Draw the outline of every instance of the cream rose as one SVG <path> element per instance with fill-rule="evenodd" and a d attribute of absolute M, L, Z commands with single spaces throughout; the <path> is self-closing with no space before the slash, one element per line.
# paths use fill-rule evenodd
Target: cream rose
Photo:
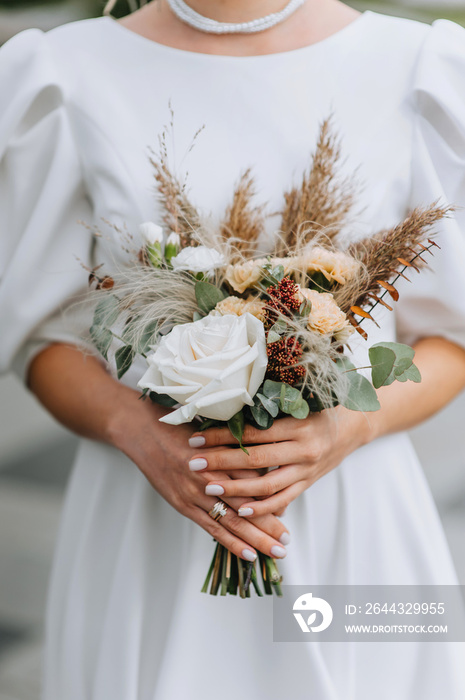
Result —
<path fill-rule="evenodd" d="M 245 405 L 253 405 L 253 398 L 263 380 L 267 364 L 266 342 L 263 324 L 248 312 L 241 316 L 231 315 L 210 315 L 193 323 L 175 326 L 171 332 L 164 336 L 147 358 L 149 368 L 137 385 L 141 388 L 168 395 L 183 405 L 159 420 L 175 425 L 191 421 L 196 415 L 219 420 L 227 421 Z"/>
<path fill-rule="evenodd" d="M 242 293 L 247 289 L 253 287 L 264 275 L 263 266 L 269 262 L 265 257 L 261 259 L 249 260 L 245 262 L 227 266 L 225 276 L 226 280 L 236 292 Z"/>
<path fill-rule="evenodd" d="M 224 256 L 216 250 L 205 246 L 189 246 L 182 249 L 176 256 L 171 258 L 171 264 L 174 270 L 184 270 L 196 273 L 203 273 L 208 276 L 212 275 L 214 271 L 224 265 Z"/>
<path fill-rule="evenodd" d="M 308 272 L 320 272 L 325 276 L 328 281 L 335 281 L 340 284 L 344 284 L 356 274 L 360 267 L 360 263 L 350 256 L 340 251 L 334 251 L 319 247 L 315 247 L 298 257 L 300 267 Z"/>
<path fill-rule="evenodd" d="M 338 306 L 334 300 L 333 295 L 329 293 L 320 293 L 316 291 L 301 287 L 300 291 L 303 297 L 311 302 L 311 310 L 308 319 L 307 325 L 310 330 L 316 331 L 322 334 L 329 334 L 335 337 L 338 342 L 342 343 L 346 343 L 353 331 L 353 329 L 342 310 Z"/>
<path fill-rule="evenodd" d="M 266 303 L 257 297 L 250 296 L 246 300 L 239 297 L 229 296 L 224 299 L 217 304 L 213 313 L 217 312 L 222 315 L 230 314 L 240 316 L 246 313 L 250 313 L 261 321 L 263 322 L 265 318 Z"/>

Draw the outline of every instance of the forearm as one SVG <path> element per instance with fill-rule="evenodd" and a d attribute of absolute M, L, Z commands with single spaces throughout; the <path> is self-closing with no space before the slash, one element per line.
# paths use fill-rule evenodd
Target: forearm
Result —
<path fill-rule="evenodd" d="M 465 350 L 451 342 L 439 337 L 431 337 L 419 341 L 414 347 L 416 353 L 414 361 L 422 374 L 422 381 L 417 384 L 409 381 L 404 383 L 395 382 L 389 386 L 383 387 L 377 391 L 381 406 L 381 410 L 366 415 L 368 429 L 367 434 L 368 441 L 381 436 L 412 428 L 430 417 L 442 408 L 465 388 Z"/>
<path fill-rule="evenodd" d="M 46 409 L 64 426 L 81 436 L 113 444 L 117 443 L 118 423 L 118 416 L 128 416 L 139 413 L 140 404 L 139 393 L 125 386 L 111 377 L 97 358 L 82 353 L 79 349 L 61 344 L 54 344 L 42 351 L 31 363 L 28 376 L 28 384 L 30 389 Z"/>

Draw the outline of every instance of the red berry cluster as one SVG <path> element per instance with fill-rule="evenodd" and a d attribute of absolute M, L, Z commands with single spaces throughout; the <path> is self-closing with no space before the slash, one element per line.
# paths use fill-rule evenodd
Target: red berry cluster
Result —
<path fill-rule="evenodd" d="M 302 356 L 303 352 L 302 346 L 296 338 L 283 338 L 268 345 L 267 346 L 268 364 L 266 373 L 266 377 L 275 381 L 279 381 L 284 382 L 292 386 L 302 381 L 305 375 L 305 368 L 298 363 Z"/>
<path fill-rule="evenodd" d="M 277 286 L 270 286 L 267 291 L 269 295 L 267 303 L 270 308 L 267 310 L 266 325 L 271 326 L 277 320 L 278 316 L 277 311 L 286 316 L 291 317 L 293 313 L 298 311 L 301 305 L 298 285 L 288 277 L 284 277 Z"/>

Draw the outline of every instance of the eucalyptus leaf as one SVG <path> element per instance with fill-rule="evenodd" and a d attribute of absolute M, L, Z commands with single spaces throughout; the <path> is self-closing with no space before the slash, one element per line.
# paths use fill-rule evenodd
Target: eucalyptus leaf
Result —
<path fill-rule="evenodd" d="M 369 356 L 372 367 L 372 378 L 373 386 L 377 388 L 391 384 L 394 380 L 393 370 L 395 365 L 396 357 L 395 353 L 391 349 L 381 346 L 374 346 L 369 349 Z"/>
<path fill-rule="evenodd" d="M 279 411 L 279 407 L 277 403 L 271 399 L 260 393 L 257 393 L 255 398 L 259 400 L 260 403 L 263 407 L 273 418 L 277 417 Z"/>
<path fill-rule="evenodd" d="M 256 405 L 250 407 L 251 413 L 258 426 L 262 429 L 266 429 L 270 428 L 273 423 L 273 418 L 268 411 L 267 412 L 263 406 L 254 406 Z"/>
<path fill-rule="evenodd" d="M 113 336 L 110 330 L 102 326 L 92 325 L 90 329 L 90 334 L 93 342 L 98 350 L 105 360 L 108 360 L 108 351 L 111 345 L 113 338 Z"/>
<path fill-rule="evenodd" d="M 117 376 L 119 380 L 128 370 L 131 366 L 134 359 L 135 352 L 131 345 L 124 345 L 117 350 L 115 354 L 115 358 L 117 371 Z"/>
<path fill-rule="evenodd" d="M 347 357 L 342 356 L 335 362 L 338 366 L 345 374 L 349 383 L 349 390 L 347 396 L 340 402 L 343 406 L 350 410 L 368 412 L 379 410 L 380 406 L 376 392 L 371 383 L 362 375 L 356 371 L 354 366 Z"/>
<path fill-rule="evenodd" d="M 289 414 L 293 416 L 294 418 L 299 419 L 304 419 L 308 417 L 310 410 L 309 405 L 306 400 L 300 397 L 300 399 L 289 406 Z"/>
<path fill-rule="evenodd" d="M 272 329 L 270 329 L 267 335 L 267 344 L 270 344 L 279 341 L 282 337 L 276 332 Z"/>
<path fill-rule="evenodd" d="M 193 316 L 193 322 L 195 322 L 203 318 L 204 316 L 204 315 L 197 311 L 194 311 Z"/>
<path fill-rule="evenodd" d="M 412 364 L 400 375 L 395 377 L 397 381 L 404 382 L 408 380 L 412 381 L 415 383 L 420 383 L 422 379 L 421 374 L 417 366 Z"/>
<path fill-rule="evenodd" d="M 263 385 L 263 393 L 267 398 L 274 399 L 278 401 L 280 400 L 281 392 L 282 382 L 275 382 L 277 381 L 266 379 Z"/>
<path fill-rule="evenodd" d="M 103 298 L 98 303 L 95 309 L 93 322 L 95 326 L 103 326 L 110 327 L 115 323 L 119 315 L 119 299 L 113 294 L 105 294 Z"/>
<path fill-rule="evenodd" d="M 283 265 L 279 265 L 277 266 L 271 270 L 271 274 L 277 282 L 279 282 L 283 279 L 284 275 L 284 267 Z"/>
<path fill-rule="evenodd" d="M 214 309 L 217 304 L 225 298 L 224 294 L 217 286 L 205 281 L 197 281 L 195 285 L 195 294 L 199 309 L 203 313 L 207 314 Z"/>
<path fill-rule="evenodd" d="M 242 444 L 242 439 L 245 425 L 244 416 L 241 410 L 233 416 L 227 422 L 228 427 L 233 437 L 237 439 L 241 448 L 247 455 L 249 454 L 246 448 Z"/>
<path fill-rule="evenodd" d="M 373 366 L 372 372 L 373 384 L 376 388 L 392 384 L 395 380 L 403 382 L 409 378 L 404 374 L 413 364 L 413 359 L 416 352 L 409 346 L 404 344 L 392 342 L 382 342 L 376 344 L 370 348 L 369 353 L 370 361 Z M 392 364 L 391 371 L 384 377 L 388 368 L 387 358 L 392 358 L 391 352 L 394 356 L 394 361 Z M 415 372 L 412 376 L 418 376 Z M 415 381 L 422 381 L 417 379 Z"/>
<path fill-rule="evenodd" d="M 280 398 L 280 407 L 283 412 L 288 414 L 292 414 L 293 409 L 297 410 L 300 405 L 300 403 L 303 399 L 299 390 L 285 383 L 282 383 Z"/>
<path fill-rule="evenodd" d="M 145 354 L 154 340 L 154 336 L 158 328 L 159 324 L 157 320 L 153 320 L 146 325 L 138 343 L 137 348 L 137 353 Z"/>

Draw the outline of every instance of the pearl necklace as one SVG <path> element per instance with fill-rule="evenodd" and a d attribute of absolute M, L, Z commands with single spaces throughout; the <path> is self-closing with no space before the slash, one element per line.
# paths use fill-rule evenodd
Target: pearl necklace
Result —
<path fill-rule="evenodd" d="M 306 0 L 291 0 L 283 10 L 251 21 L 240 23 L 232 23 L 220 22 L 204 16 L 198 13 L 194 10 L 182 0 L 167 0 L 171 9 L 178 18 L 187 24 L 203 32 L 218 34 L 241 33 L 253 33 L 263 31 L 276 25 L 284 21 L 303 4 Z"/>

